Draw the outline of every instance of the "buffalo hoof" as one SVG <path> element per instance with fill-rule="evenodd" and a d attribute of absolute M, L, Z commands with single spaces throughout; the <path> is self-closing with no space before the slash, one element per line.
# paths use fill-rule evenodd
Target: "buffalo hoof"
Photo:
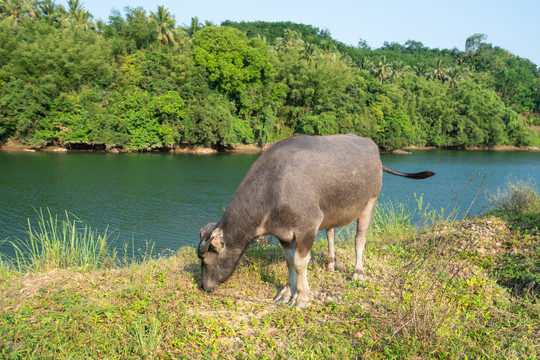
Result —
<path fill-rule="evenodd" d="M 334 272 L 334 271 L 341 272 L 341 270 L 337 262 L 337 261 L 333 262 L 329 262 L 327 265 L 327 271 Z"/>
<path fill-rule="evenodd" d="M 295 306 L 303 309 L 310 305 L 309 297 L 307 296 L 300 296 L 297 294 L 295 294 L 291 299 L 289 303 L 290 306 Z"/>
<path fill-rule="evenodd" d="M 291 293 L 289 285 L 286 285 L 286 286 L 277 292 L 273 300 L 275 302 L 273 303 L 279 304 L 288 302 L 291 298 Z"/>
<path fill-rule="evenodd" d="M 355 270 L 352 277 L 354 279 L 352 280 L 358 281 L 365 282 L 365 277 L 362 270 Z"/>

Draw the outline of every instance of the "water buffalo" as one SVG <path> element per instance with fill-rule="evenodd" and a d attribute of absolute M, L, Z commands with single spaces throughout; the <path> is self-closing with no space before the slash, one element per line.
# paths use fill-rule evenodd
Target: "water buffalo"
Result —
<path fill-rule="evenodd" d="M 275 295 L 274 302 L 286 302 L 301 307 L 308 306 L 310 290 L 307 279 L 307 269 L 310 251 L 318 231 L 346 225 L 357 219 L 358 227 L 355 241 L 356 257 L 353 279 L 363 278 L 362 252 L 365 244 L 366 234 L 382 185 L 382 172 L 413 178 L 426 178 L 435 174 L 429 171 L 411 174 L 399 173 L 382 166 L 377 145 L 369 139 L 359 137 L 353 134 L 322 136 L 295 136 L 275 143 L 256 160 L 234 194 L 230 203 L 218 223 L 210 223 L 201 229 L 198 255 L 201 260 L 201 285 L 203 290 L 210 292 L 230 277 L 249 243 L 258 236 L 270 234 L 276 237 L 282 245 L 288 269 L 288 283 Z"/>

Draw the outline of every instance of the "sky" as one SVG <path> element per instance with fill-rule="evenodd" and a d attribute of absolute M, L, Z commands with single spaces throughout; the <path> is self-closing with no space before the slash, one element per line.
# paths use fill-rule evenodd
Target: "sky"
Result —
<path fill-rule="evenodd" d="M 507 50 L 518 56 L 529 60 L 540 66 L 540 0 L 388 0 L 382 1 L 366 0 L 297 0 L 268 0 L 264 1 L 248 0 L 193 0 L 189 1 L 159 0 L 81 0 L 83 7 L 97 19 L 107 20 L 113 9 L 121 11 L 126 7 L 142 7 L 148 11 L 156 11 L 158 5 L 163 5 L 174 15 L 178 25 L 190 24 L 191 17 L 198 17 L 200 22 L 210 21 L 217 25 L 226 20 L 237 21 L 288 21 L 309 25 L 328 30 L 333 38 L 346 44 L 356 46 L 361 39 L 366 41 L 371 48 L 380 48 L 385 41 L 403 44 L 408 40 L 420 41 L 426 46 L 431 48 L 464 50 L 465 40 L 476 32 L 487 35 L 486 42 Z M 57 3 L 66 6 L 68 0 L 57 0 Z"/>

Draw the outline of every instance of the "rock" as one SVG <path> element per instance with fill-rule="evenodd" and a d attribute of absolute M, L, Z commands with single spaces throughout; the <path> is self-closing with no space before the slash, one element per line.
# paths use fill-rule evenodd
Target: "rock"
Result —
<path fill-rule="evenodd" d="M 397 149 L 390 151 L 391 154 L 406 155 L 412 155 L 412 153 L 411 152 L 399 149 Z"/>

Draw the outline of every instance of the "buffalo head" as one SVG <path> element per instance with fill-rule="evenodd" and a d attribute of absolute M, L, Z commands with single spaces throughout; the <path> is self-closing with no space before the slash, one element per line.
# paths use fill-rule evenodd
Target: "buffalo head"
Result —
<path fill-rule="evenodd" d="M 201 283 L 202 289 L 208 292 L 214 291 L 217 287 L 228 279 L 232 274 L 237 264 L 242 252 L 234 251 L 226 246 L 223 230 L 215 223 L 209 223 L 200 230 L 200 243 L 198 249 L 198 256 L 201 260 Z"/>

